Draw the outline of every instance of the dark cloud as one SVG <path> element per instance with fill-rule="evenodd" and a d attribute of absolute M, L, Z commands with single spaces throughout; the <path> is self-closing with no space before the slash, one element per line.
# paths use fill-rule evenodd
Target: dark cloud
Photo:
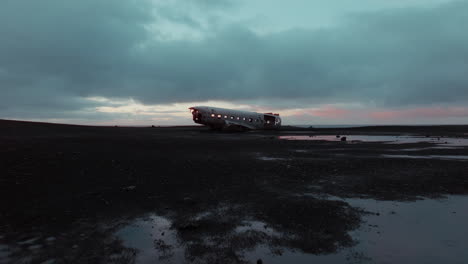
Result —
<path fill-rule="evenodd" d="M 75 1 L 49 0 L 41 1 L 17 1 L 5 0 L 0 3 L 0 79 L 1 93 L 0 104 L 14 112 L 25 112 L 29 110 L 35 115 L 39 111 L 47 111 L 53 109 L 57 111 L 77 109 L 87 106 L 80 96 L 101 85 L 112 86 L 123 75 L 121 71 L 131 63 L 131 53 L 135 46 L 146 39 L 147 35 L 143 25 L 152 18 L 145 8 L 144 1 L 85 0 Z"/>
<path fill-rule="evenodd" d="M 96 103 L 89 102 L 83 97 L 98 96 L 117 98 L 133 98 L 147 104 L 197 101 L 213 99 L 230 100 L 299 100 L 314 103 L 355 102 L 380 106 L 399 106 L 439 104 L 462 104 L 468 102 L 468 36 L 464 25 L 468 22 L 468 2 L 460 1 L 446 4 L 433 8 L 417 8 L 391 9 L 348 16 L 340 26 L 319 30 L 297 29 L 267 34 L 256 34 L 245 25 L 216 26 L 204 24 L 192 14 L 152 4 L 148 1 L 110 0 L 86 0 L 74 1 L 54 0 L 32 1 L 3 0 L 0 4 L 0 109 L 4 115 L 35 115 L 41 112 L 48 113 L 92 108 Z M 181 39 L 159 40 L 150 34 L 150 27 L 157 29 L 161 19 L 206 31 L 206 35 L 200 40 Z M 210 12 L 233 6 L 231 1 L 198 0 L 191 3 L 199 10 Z"/>

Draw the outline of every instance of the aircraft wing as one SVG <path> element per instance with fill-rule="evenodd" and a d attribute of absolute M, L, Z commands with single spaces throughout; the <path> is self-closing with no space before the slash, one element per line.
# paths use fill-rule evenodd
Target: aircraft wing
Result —
<path fill-rule="evenodd" d="M 236 128 L 240 127 L 250 129 L 254 129 L 256 128 L 252 125 L 247 124 L 240 122 L 235 122 L 238 120 L 225 120 L 225 124 L 227 128 Z"/>

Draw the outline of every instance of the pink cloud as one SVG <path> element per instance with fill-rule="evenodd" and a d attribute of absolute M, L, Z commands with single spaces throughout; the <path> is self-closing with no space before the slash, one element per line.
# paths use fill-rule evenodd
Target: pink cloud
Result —
<path fill-rule="evenodd" d="M 424 108 L 419 108 L 396 110 L 389 110 L 377 111 L 370 113 L 370 117 L 374 119 L 385 120 L 403 119 L 416 118 L 438 118 L 461 117 L 468 117 L 468 108 L 464 107 L 428 107 Z"/>
<path fill-rule="evenodd" d="M 339 118 L 344 116 L 348 116 L 351 112 L 350 110 L 342 109 L 330 106 L 324 106 L 324 107 L 316 109 L 304 109 L 295 111 L 290 115 L 295 116 L 307 116 L 320 117 L 335 118 Z"/>
<path fill-rule="evenodd" d="M 428 122 L 443 123 L 443 119 L 456 118 L 466 118 L 468 121 L 468 107 L 425 107 L 405 109 L 378 109 L 354 108 L 348 109 L 328 105 L 317 108 L 310 108 L 279 111 L 284 117 L 289 117 L 297 122 L 307 122 L 310 120 L 315 120 L 318 118 L 322 118 L 328 122 L 345 123 L 351 123 L 355 122 L 360 123 L 373 123 L 377 124 L 386 123 L 401 123 L 416 122 L 414 123 Z"/>

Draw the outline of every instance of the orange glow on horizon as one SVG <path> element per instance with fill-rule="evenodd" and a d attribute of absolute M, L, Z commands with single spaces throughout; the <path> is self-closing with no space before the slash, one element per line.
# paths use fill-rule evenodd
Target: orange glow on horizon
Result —
<path fill-rule="evenodd" d="M 254 104 L 243 104 L 231 102 L 217 101 L 209 101 L 199 102 L 146 105 L 132 99 L 115 101 L 107 98 L 87 98 L 91 101 L 101 103 L 96 108 L 95 106 L 94 111 L 107 114 L 112 115 L 112 122 L 119 123 L 121 121 L 127 123 L 143 123 L 154 122 L 167 125 L 176 124 L 180 125 L 184 124 L 188 125 L 193 123 L 192 116 L 187 113 L 185 109 L 198 105 L 204 105 L 232 109 L 258 112 L 259 113 L 266 113 L 270 112 L 279 113 L 285 124 L 309 124 L 313 123 L 322 124 L 380 124 L 391 123 L 395 124 L 400 123 L 433 123 L 456 122 L 463 122 L 462 118 L 468 119 L 468 107 L 421 107 L 402 109 L 390 109 L 371 107 L 367 107 L 358 103 L 313 105 L 310 107 L 299 108 L 275 107 L 275 103 L 258 105 Z"/>

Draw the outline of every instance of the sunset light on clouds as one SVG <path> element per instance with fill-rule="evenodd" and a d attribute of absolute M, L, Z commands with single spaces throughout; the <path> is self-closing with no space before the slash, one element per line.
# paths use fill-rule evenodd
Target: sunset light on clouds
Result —
<path fill-rule="evenodd" d="M 0 4 L 0 92 L 0 118 L 87 124 L 152 125 L 193 125 L 188 106 L 205 105 L 262 112 L 280 112 L 284 124 L 437 124 L 468 123 L 468 37 L 464 26 L 468 21 L 468 1 L 454 0 L 397 0 L 393 1 L 375 0 L 356 1 L 336 0 L 324 2 L 299 0 L 270 2 L 265 0 L 242 1 L 220 0 L 167 1 L 157 0 L 95 0 L 72 1 L 46 0 L 42 1 L 5 1 Z"/>

